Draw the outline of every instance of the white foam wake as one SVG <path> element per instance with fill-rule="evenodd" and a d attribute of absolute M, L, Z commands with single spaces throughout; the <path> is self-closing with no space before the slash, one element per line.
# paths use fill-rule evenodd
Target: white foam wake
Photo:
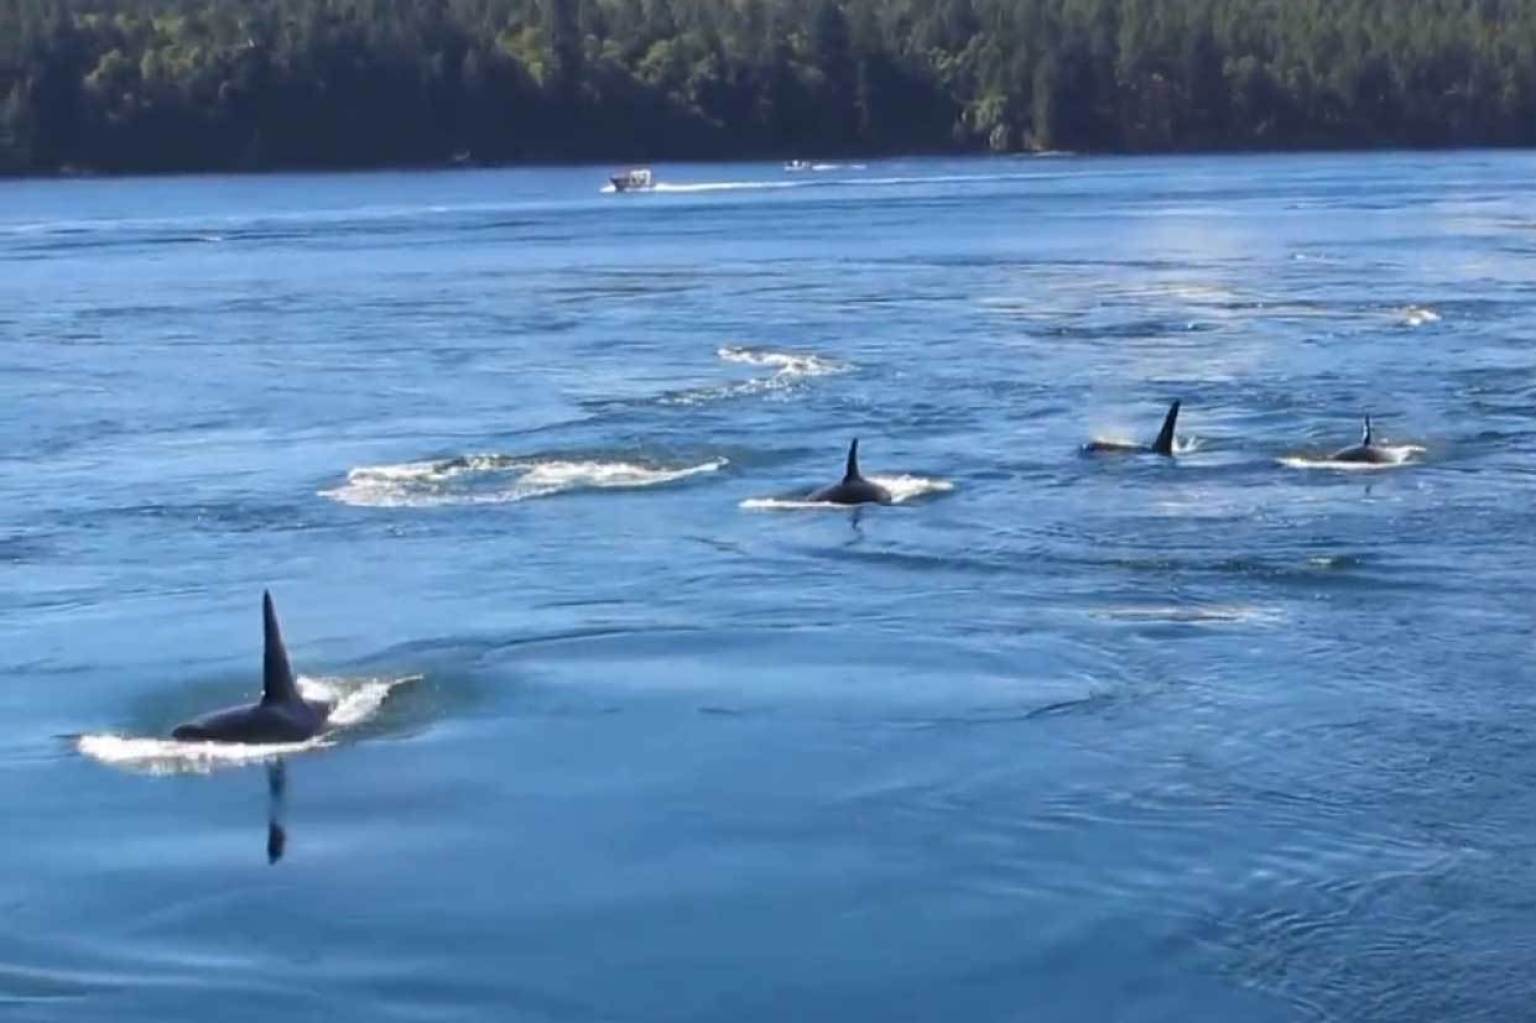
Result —
<path fill-rule="evenodd" d="M 903 474 L 895 476 L 868 475 L 864 478 L 883 487 L 892 494 L 892 504 L 899 505 L 933 494 L 952 491 L 955 487 L 951 481 Z M 749 510 L 846 510 L 852 506 L 822 501 L 814 501 L 803 498 L 750 498 L 741 502 L 740 507 Z"/>
<path fill-rule="evenodd" d="M 838 373 L 847 369 L 845 365 L 812 353 L 800 353 L 748 348 L 736 346 L 724 346 L 717 349 L 717 357 L 727 362 L 774 368 L 777 373 L 792 376 L 818 376 Z"/>
<path fill-rule="evenodd" d="M 1039 174 L 1004 173 L 1000 174 L 943 174 L 923 175 L 915 174 L 878 177 L 840 177 L 811 180 L 749 180 L 702 182 L 656 182 L 653 188 L 622 193 L 631 194 L 661 193 L 684 194 L 776 190 L 824 186 L 900 186 L 934 184 L 996 183 L 1038 180 Z M 842 170 L 863 171 L 868 169 L 866 164 L 816 164 L 806 169 L 823 173 Z M 598 188 L 604 195 L 618 192 L 610 182 Z"/>
<path fill-rule="evenodd" d="M 729 460 L 719 457 L 696 465 L 668 468 L 620 461 L 527 459 L 485 453 L 429 462 L 414 462 L 353 468 L 342 485 L 318 493 L 341 504 L 363 507 L 422 507 L 509 503 L 581 489 L 629 489 L 663 485 L 724 468 Z"/>
<path fill-rule="evenodd" d="M 1400 312 L 1401 321 L 1405 326 L 1417 327 L 1439 322 L 1442 318 L 1438 312 L 1428 307 L 1412 305 Z"/>
<path fill-rule="evenodd" d="M 1410 463 L 1425 453 L 1425 447 L 1411 445 L 1378 445 L 1379 449 L 1389 460 L 1382 462 L 1343 461 L 1333 459 L 1325 455 L 1317 456 L 1297 455 L 1281 457 L 1277 461 L 1285 467 L 1296 469 L 1315 469 L 1349 471 L 1374 471 L 1394 468 Z"/>
<path fill-rule="evenodd" d="M 803 183 L 790 181 L 728 181 L 722 182 L 676 183 L 658 182 L 653 189 L 657 192 L 686 194 L 730 191 L 792 188 Z"/>
<path fill-rule="evenodd" d="M 789 188 L 808 183 L 791 181 L 732 181 L 685 183 L 657 182 L 649 189 L 628 190 L 624 194 L 666 193 L 677 194 L 690 194 L 737 191 L 745 191 Z M 602 194 L 616 194 L 618 191 L 610 182 L 599 189 Z"/>
<path fill-rule="evenodd" d="M 184 741 L 167 738 L 126 736 L 110 733 L 79 735 L 75 743 L 80 753 L 105 764 L 125 770 L 151 774 L 206 773 L 219 769 L 244 765 L 334 745 L 340 733 L 373 717 L 396 686 L 421 680 L 421 675 L 385 679 L 369 678 L 300 677 L 297 682 L 304 698 L 334 703 L 325 731 L 304 742 L 255 744 Z"/>
<path fill-rule="evenodd" d="M 850 367 L 846 364 L 811 353 L 781 351 L 733 346 L 722 346 L 715 351 L 718 358 L 726 362 L 774 370 L 770 375 L 722 385 L 699 388 L 675 393 L 664 399 L 667 404 L 692 405 L 745 395 L 784 390 L 793 387 L 810 378 L 846 372 Z"/>

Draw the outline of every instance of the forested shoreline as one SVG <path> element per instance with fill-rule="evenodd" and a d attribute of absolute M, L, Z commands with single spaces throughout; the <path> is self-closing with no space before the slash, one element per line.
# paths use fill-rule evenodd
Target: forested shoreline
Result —
<path fill-rule="evenodd" d="M 0 174 L 359 167 L 472 161 L 631 160 L 1062 149 L 1119 152 L 1405 146 L 1512 146 L 1536 144 L 1536 0 L 6 0 L 0 8 Z"/>

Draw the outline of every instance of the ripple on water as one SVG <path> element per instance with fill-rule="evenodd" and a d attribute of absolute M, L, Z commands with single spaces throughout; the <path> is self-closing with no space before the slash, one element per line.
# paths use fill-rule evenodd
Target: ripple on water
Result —
<path fill-rule="evenodd" d="M 1273 625 L 1285 620 L 1285 611 L 1275 607 L 1247 605 L 1191 605 L 1148 605 L 1112 607 L 1093 612 L 1098 616 L 1112 620 L 1139 623 L 1163 623 L 1205 625 L 1242 624 L 1247 623 Z"/>

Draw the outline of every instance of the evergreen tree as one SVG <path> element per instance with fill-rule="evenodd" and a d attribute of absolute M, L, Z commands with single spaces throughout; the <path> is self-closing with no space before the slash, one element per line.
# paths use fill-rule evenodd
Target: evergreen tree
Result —
<path fill-rule="evenodd" d="M 483 161 L 597 158 L 796 156 L 827 152 L 1005 151 L 1031 146 L 1105 151 L 1314 146 L 1529 145 L 1536 141 L 1536 0 L 418 0 L 11 0 L 0 6 L 0 173 L 48 173 L 70 168 L 133 171 L 440 163 L 466 152 Z"/>

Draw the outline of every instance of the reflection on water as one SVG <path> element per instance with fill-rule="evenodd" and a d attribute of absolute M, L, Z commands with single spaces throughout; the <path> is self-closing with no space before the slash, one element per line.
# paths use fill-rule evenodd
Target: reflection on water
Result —
<path fill-rule="evenodd" d="M 280 757 L 267 764 L 268 792 L 269 792 L 267 838 L 266 850 L 269 864 L 275 864 L 283 855 L 286 847 L 287 835 L 283 821 L 283 813 L 286 791 L 287 778 L 285 761 Z"/>

